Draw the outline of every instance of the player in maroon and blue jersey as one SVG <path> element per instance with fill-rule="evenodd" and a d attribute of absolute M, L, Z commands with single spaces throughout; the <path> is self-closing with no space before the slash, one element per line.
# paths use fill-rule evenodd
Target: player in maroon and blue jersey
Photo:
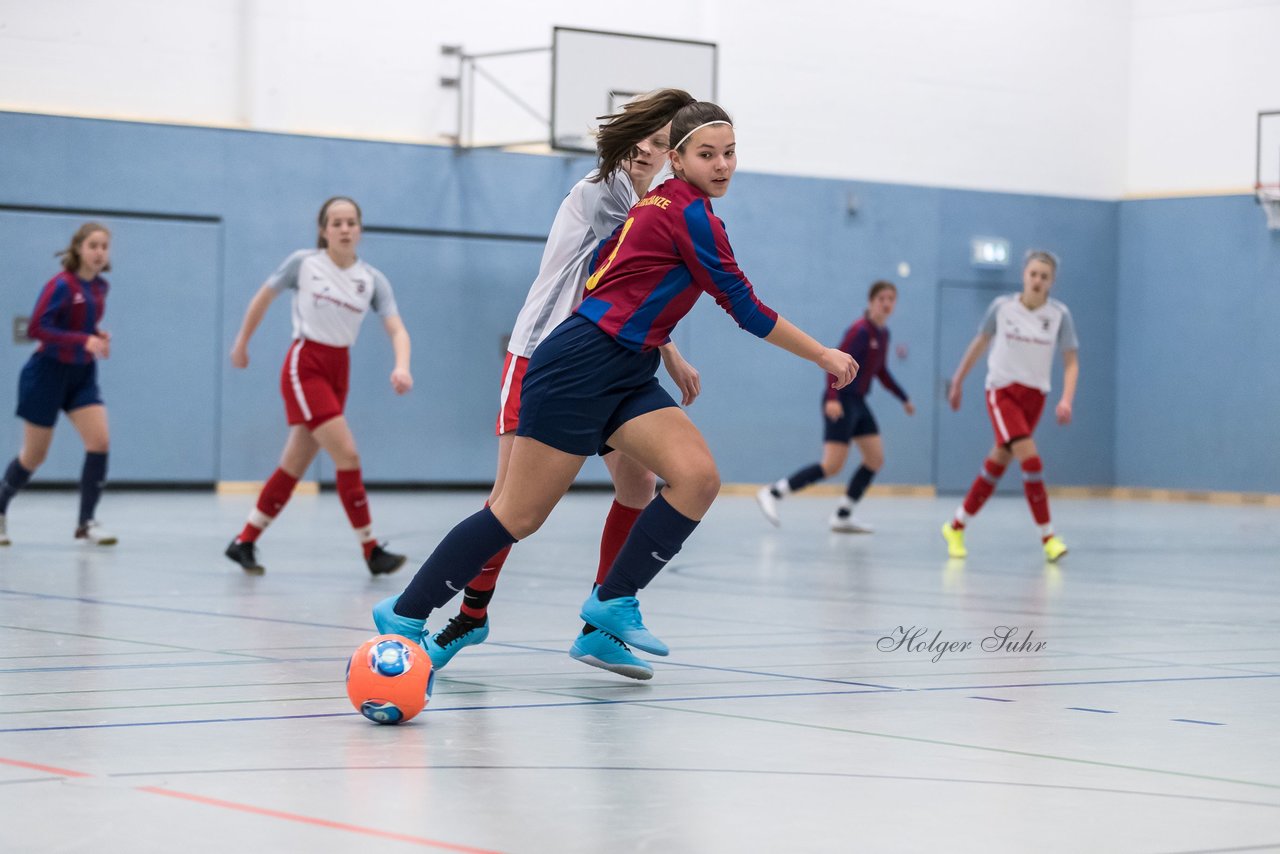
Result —
<path fill-rule="evenodd" d="M 65 411 L 82 439 L 86 453 L 80 481 L 80 514 L 74 537 L 98 545 L 114 545 L 118 539 L 99 525 L 93 518 L 106 476 L 109 441 L 107 414 L 97 382 L 97 360 L 109 357 L 110 335 L 99 329 L 109 285 L 100 275 L 110 269 L 110 231 L 102 225 L 91 221 L 80 227 L 61 256 L 63 269 L 42 289 L 28 326 L 28 335 L 40 344 L 21 372 L 17 415 L 25 422 L 21 452 L 10 462 L 0 482 L 0 546 L 9 545 L 6 517 L 9 503 L 47 456 L 59 410 Z"/>
<path fill-rule="evenodd" d="M 872 533 L 872 527 L 853 515 L 853 511 L 884 461 L 884 453 L 877 423 L 865 399 L 870 392 L 873 379 L 878 378 L 887 390 L 901 401 L 908 415 L 914 415 L 915 408 L 888 370 L 889 332 L 886 324 L 896 305 L 897 287 L 886 281 L 877 281 L 870 287 L 867 310 L 845 333 L 839 348 L 853 356 L 860 366 L 860 373 L 853 383 L 838 391 L 828 382 L 823 404 L 825 425 L 822 460 L 758 490 L 757 500 L 767 520 L 779 526 L 778 503 L 783 497 L 839 472 L 846 463 L 850 442 L 857 444 L 862 463 L 850 479 L 845 497 L 828 522 L 832 530 L 843 533 Z"/>
<path fill-rule="evenodd" d="M 854 379 L 858 365 L 847 353 L 823 346 L 760 302 L 736 263 L 722 223 L 713 213 L 710 200 L 725 195 L 736 166 L 735 137 L 730 117 L 716 104 L 695 102 L 682 107 L 672 120 L 670 161 L 674 175 L 639 201 L 619 228 L 601 248 L 581 306 L 534 350 L 523 384 L 520 418 L 504 490 L 493 504 L 456 525 L 426 561 L 403 593 L 374 606 L 377 630 L 424 641 L 425 618 L 463 589 L 494 553 L 537 530 L 566 491 L 588 456 L 619 449 L 656 474 L 666 485 L 641 513 L 605 578 L 580 609 L 583 620 L 634 647 L 655 655 L 666 655 L 669 648 L 643 626 L 636 596 L 679 551 L 716 497 L 721 480 L 703 436 L 655 379 L 659 347 L 702 292 L 709 293 L 745 330 L 825 368 L 842 388 Z"/>

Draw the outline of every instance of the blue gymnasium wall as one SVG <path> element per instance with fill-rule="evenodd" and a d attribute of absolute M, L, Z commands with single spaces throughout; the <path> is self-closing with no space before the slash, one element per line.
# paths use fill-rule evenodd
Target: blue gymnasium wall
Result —
<path fill-rule="evenodd" d="M 28 313 L 40 285 L 57 269 L 48 253 L 62 245 L 86 211 L 100 211 L 115 231 L 113 289 L 107 320 L 117 340 L 101 377 L 113 420 L 113 478 L 120 480 L 260 480 L 274 467 L 285 435 L 277 380 L 290 329 L 287 305 L 278 300 L 252 342 L 250 368 L 234 371 L 225 358 L 248 299 L 290 250 L 313 244 L 315 210 L 329 194 L 352 194 L 363 204 L 367 231 L 361 254 L 389 275 L 414 342 L 415 390 L 399 399 L 389 389 L 390 348 L 376 318 L 368 318 L 353 357 L 351 414 L 367 477 L 372 481 L 483 482 L 493 477 L 492 426 L 503 343 L 542 253 L 543 236 L 565 191 L 588 168 L 588 161 L 234 131 L 0 113 L 0 267 L 5 276 L 0 303 L 6 317 Z M 1067 259 L 1057 294 L 1071 305 L 1082 333 L 1083 378 L 1073 428 L 1048 435 L 1055 483 L 1110 484 L 1115 480 L 1116 383 L 1117 203 L 751 174 L 743 171 L 729 197 L 717 203 L 741 262 L 765 301 L 821 339 L 833 343 L 863 308 L 868 283 L 884 276 L 901 287 L 892 343 L 907 349 L 890 367 L 920 408 L 911 419 L 883 389 L 871 398 L 887 440 L 886 483 L 934 484 L 946 438 L 963 434 L 942 403 L 938 372 L 949 374 L 961 352 L 939 353 L 941 283 L 1016 291 L 1019 272 L 977 273 L 968 265 L 969 237 L 980 233 L 1009 237 L 1018 252 L 1031 245 L 1049 246 Z M 702 300 L 675 339 L 703 375 L 704 394 L 690 411 L 718 457 L 726 483 L 771 480 L 815 459 L 819 451 L 821 375 L 814 368 L 743 333 L 708 300 Z M 44 477 L 75 477 L 79 444 L 64 427 Z M 6 339 L 0 350 L 0 370 L 13 381 L 30 348 Z M 0 434 L 4 448 L 18 444 L 18 422 L 6 419 Z M 982 421 L 979 400 L 971 394 L 965 410 Z M 586 478 L 603 480 L 603 468 L 593 461 Z M 912 265 L 909 278 L 895 273 L 901 260 Z M 856 214 L 847 211 L 850 192 L 859 200 Z"/>
<path fill-rule="evenodd" d="M 1116 481 L 1129 486 L 1280 493 L 1280 232 L 1269 232 L 1251 195 L 1122 202 L 1119 211 L 1121 255 L 1118 324 L 1125 340 L 1116 365 Z"/>

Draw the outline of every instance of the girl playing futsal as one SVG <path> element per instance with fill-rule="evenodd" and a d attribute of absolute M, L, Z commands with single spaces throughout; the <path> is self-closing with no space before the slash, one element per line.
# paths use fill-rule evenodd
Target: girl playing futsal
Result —
<path fill-rule="evenodd" d="M 884 461 L 883 446 L 875 419 L 865 400 L 874 378 L 879 378 L 886 389 L 901 401 L 907 414 L 914 415 L 915 407 L 890 374 L 887 366 L 889 334 L 886 324 L 896 305 L 897 288 L 888 281 L 877 281 L 870 287 L 867 310 L 845 333 L 839 349 L 852 355 L 860 366 L 859 377 L 852 383 L 837 392 L 829 376 L 824 399 L 825 431 L 822 460 L 759 490 L 757 500 L 766 518 L 775 525 L 779 525 L 778 502 L 787 495 L 840 471 L 846 462 L 850 441 L 857 444 L 862 461 L 849 482 L 845 498 L 829 520 L 831 530 L 844 533 L 872 533 L 871 526 L 855 517 L 853 510 Z"/>
<path fill-rule="evenodd" d="M 665 88 L 628 103 L 617 114 L 604 116 L 597 137 L 598 167 L 573 187 L 561 205 L 552 226 L 539 271 L 515 323 L 503 369 L 497 425 L 498 445 L 497 477 L 488 500 L 490 507 L 502 492 L 519 421 L 521 389 L 530 356 L 543 338 L 570 315 L 582 298 L 594 249 L 625 220 L 631 207 L 648 189 L 667 161 L 671 119 L 679 108 L 695 100 L 685 91 Z M 603 456 L 616 490 L 602 533 L 596 583 L 601 583 L 636 519 L 655 494 L 655 475 L 621 452 Z M 489 636 L 488 605 L 510 548 L 503 548 L 486 563 L 480 574 L 465 587 L 461 609 L 445 628 L 427 641 L 426 648 L 435 668 L 444 667 L 461 648 L 482 642 Z M 570 655 L 577 660 L 640 680 L 652 677 L 652 666 L 632 653 L 620 640 L 587 624 L 571 646 Z M 666 369 L 682 393 L 682 404 L 689 405 L 700 392 L 699 375 L 680 355 L 673 342 L 659 347 Z"/>
<path fill-rule="evenodd" d="M 74 537 L 96 545 L 114 545 L 118 540 L 93 519 L 106 477 L 109 442 L 108 417 L 97 382 L 97 360 L 110 357 L 110 334 L 99 329 L 109 285 L 99 274 L 110 270 L 110 231 L 100 223 L 88 222 L 77 229 L 68 247 L 60 252 L 63 270 L 43 287 L 31 317 L 27 333 L 40 344 L 20 374 L 17 414 L 25 423 L 20 453 L 10 462 L 0 483 L 0 546 L 10 545 L 6 523 L 7 505 L 47 457 L 59 409 L 65 411 L 84 444 L 85 454 L 80 483 L 80 512 Z"/>
<path fill-rule="evenodd" d="M 349 348 L 354 344 L 364 315 L 371 309 L 381 316 L 394 351 L 395 364 L 389 379 L 396 394 L 406 394 L 412 387 L 409 334 L 399 316 L 391 286 L 382 273 L 357 257 L 356 250 L 363 230 L 359 206 L 347 197 L 332 197 L 323 204 L 318 217 L 318 249 L 296 251 L 272 274 L 251 300 L 230 355 L 233 366 L 244 369 L 249 364 L 248 343 L 273 300 L 285 290 L 293 290 L 293 338 L 281 372 L 281 390 L 290 431 L 278 466 L 263 488 L 242 532 L 229 544 L 225 555 L 253 575 L 265 571 L 255 553 L 255 542 L 287 503 L 297 482 L 322 447 L 332 457 L 336 470 L 337 492 L 362 549 L 367 568 L 374 576 L 393 572 L 403 564 L 406 557 L 387 551 L 375 540 L 355 441 L 344 415 L 349 373 Z"/>
<path fill-rule="evenodd" d="M 858 366 L 847 353 L 823 346 L 760 302 L 736 263 L 722 223 L 711 210 L 711 199 L 725 195 L 736 166 L 734 129 L 728 115 L 715 104 L 695 102 L 682 107 L 672 120 L 670 161 L 674 175 L 631 208 L 629 217 L 599 250 L 583 303 L 533 352 L 523 386 L 520 418 L 503 489 L 493 504 L 458 524 L 441 542 L 400 596 L 386 599 L 373 608 L 377 630 L 424 641 L 425 618 L 463 589 L 495 553 L 536 531 L 570 485 L 588 455 L 616 448 L 659 476 L 667 485 L 640 515 L 602 583 L 590 595 L 581 609 L 582 620 L 643 651 L 666 656 L 669 648 L 643 626 L 636 596 L 678 552 L 715 499 L 720 483 L 714 460 L 701 434 L 656 380 L 658 348 L 704 290 L 744 329 L 829 371 L 841 388 L 853 380 Z"/>
<path fill-rule="evenodd" d="M 966 350 L 950 382 L 948 400 L 953 411 L 959 409 L 964 378 L 993 338 L 995 342 L 988 359 L 988 370 L 985 384 L 987 409 L 995 431 L 995 443 L 953 520 L 944 524 L 942 531 L 951 558 L 965 558 L 964 527 L 988 499 L 1012 458 L 1017 458 L 1023 473 L 1025 494 L 1040 535 L 1046 559 L 1056 561 L 1068 552 L 1066 545 L 1053 532 L 1046 489 L 1042 477 L 1043 466 L 1032 436 L 1051 387 L 1050 376 L 1055 349 L 1063 354 L 1063 393 L 1055 408 L 1058 424 L 1069 424 L 1079 371 L 1078 344 L 1072 316 L 1065 305 L 1049 296 L 1059 263 L 1051 252 L 1035 250 L 1028 252 L 1024 265 L 1022 293 L 999 296 L 990 305 L 976 336 Z"/>

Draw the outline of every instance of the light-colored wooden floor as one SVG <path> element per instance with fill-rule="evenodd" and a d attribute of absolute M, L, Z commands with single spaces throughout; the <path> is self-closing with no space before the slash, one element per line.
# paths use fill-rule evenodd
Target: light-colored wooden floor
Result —
<path fill-rule="evenodd" d="M 405 727 L 374 727 L 350 709 L 341 684 L 346 656 L 372 633 L 369 606 L 400 588 L 444 531 L 483 501 L 479 493 L 372 493 L 376 529 L 413 560 L 397 577 L 369 579 L 335 496 L 297 496 L 261 544 L 267 575 L 247 578 L 220 553 L 249 510 L 253 497 L 109 492 L 100 515 L 122 538 L 117 548 L 95 550 L 71 541 L 76 499 L 69 493 L 23 493 L 9 510 L 10 547 L 0 552 L 0 851 L 171 851 L 233 851 L 794 852 L 803 851 L 1244 851 L 1280 849 L 1280 522 L 1273 508 L 1072 500 L 1054 502 L 1055 523 L 1072 550 L 1059 566 L 1045 566 L 1023 501 L 997 497 L 970 528 L 968 561 L 947 562 L 938 532 L 955 499 L 868 499 L 862 513 L 879 527 L 870 537 L 828 533 L 829 499 L 789 499 L 781 530 L 766 525 L 750 497 L 722 497 L 684 551 L 641 597 L 647 624 L 673 648 L 645 684 L 579 665 L 566 656 L 591 579 L 607 495 L 572 494 L 537 535 L 515 548 L 494 600 L 490 642 L 463 652 L 440 674 L 429 710 Z M 1042 646 L 1038 651 L 982 650 L 1001 625 Z M 933 645 L 933 650 L 896 645 L 900 628 Z"/>

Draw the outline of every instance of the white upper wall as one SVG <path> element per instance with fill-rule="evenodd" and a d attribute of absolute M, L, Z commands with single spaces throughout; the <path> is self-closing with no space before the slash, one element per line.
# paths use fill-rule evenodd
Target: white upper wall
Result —
<path fill-rule="evenodd" d="M 648 15 L 591 0 L 446 4 L 412 0 L 113 0 L 0 0 L 0 109 L 195 123 L 278 131 L 439 143 L 456 129 L 456 95 L 437 84 L 455 65 L 438 53 L 442 44 L 461 44 L 469 53 L 549 45 L 551 26 L 561 25 L 718 42 L 720 99 L 738 121 L 742 168 L 756 171 L 1104 198 L 1139 192 L 1243 186 L 1252 181 L 1253 118 L 1269 81 L 1262 68 L 1280 26 L 1280 0 L 917 0 L 792 0 L 783 6 L 762 0 L 687 0 L 674 9 L 653 7 Z M 535 123 L 481 78 L 477 131 L 527 140 L 540 134 Z M 547 108 L 548 63 L 544 55 L 490 63 L 503 82 L 539 110 Z"/>
<path fill-rule="evenodd" d="M 1131 194 L 1249 192 L 1254 182 L 1257 113 L 1262 110 L 1280 110 L 1280 68 L 1277 45 L 1280 40 L 1280 0 L 1134 0 L 1126 193 Z M 1280 147 L 1270 151 L 1272 165 L 1280 159 Z"/>

